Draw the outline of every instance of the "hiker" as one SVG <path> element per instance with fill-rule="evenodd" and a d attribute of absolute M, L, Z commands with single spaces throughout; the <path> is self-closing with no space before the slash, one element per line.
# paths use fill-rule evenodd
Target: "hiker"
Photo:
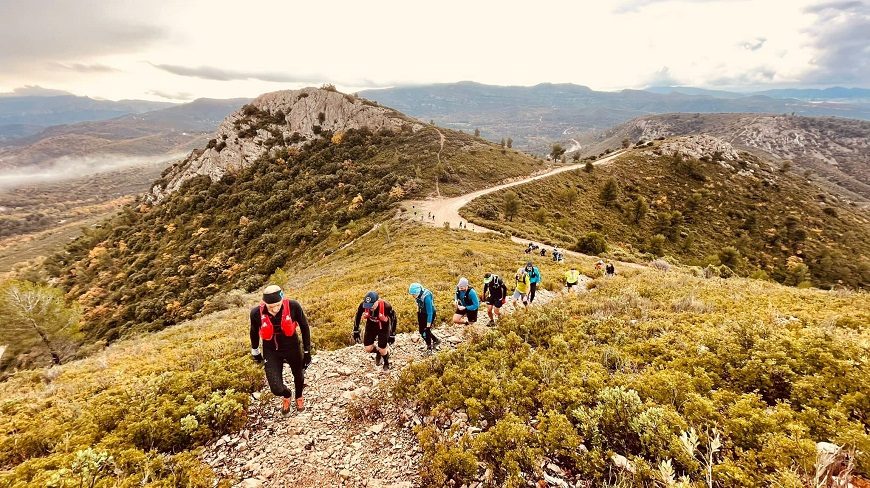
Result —
<path fill-rule="evenodd" d="M 546 249 L 543 247 L 541 247 L 540 250 L 540 256 L 542 257 L 546 257 Z"/>
<path fill-rule="evenodd" d="M 615 276 L 615 268 L 612 262 L 608 262 L 606 265 L 605 270 L 606 276 L 611 277 Z"/>
<path fill-rule="evenodd" d="M 417 317 L 419 332 L 425 342 L 427 351 L 432 354 L 441 342 L 432 331 L 436 314 L 433 295 L 431 291 L 422 287 L 421 283 L 412 283 L 409 287 L 409 294 L 415 298 L 418 309 Z"/>
<path fill-rule="evenodd" d="M 529 304 L 532 304 L 535 298 L 536 294 L 536 290 L 542 278 L 539 268 L 533 265 L 531 261 L 526 263 L 525 269 L 529 277 L 530 288 L 529 299 Z"/>
<path fill-rule="evenodd" d="M 387 301 L 380 298 L 377 292 L 369 291 L 359 306 L 354 321 L 353 337 L 356 344 L 360 343 L 361 338 L 360 327 L 361 320 L 365 319 L 365 328 L 362 338 L 362 343 L 367 353 L 375 352 L 375 363 L 377 367 L 383 364 L 383 370 L 387 371 L 390 367 L 389 362 L 390 344 L 395 343 L 395 338 L 397 319 L 394 309 Z"/>
<path fill-rule="evenodd" d="M 272 284 L 264 289 L 261 303 L 250 310 L 250 331 L 251 353 L 254 360 L 258 362 L 265 362 L 265 375 L 271 391 L 274 395 L 283 397 L 281 412 L 286 415 L 290 412 L 291 399 L 294 395 L 297 412 L 304 410 L 303 390 L 304 384 L 304 369 L 308 367 L 312 360 L 310 352 L 310 329 L 302 307 L 297 301 L 287 299 L 279 286 Z M 290 391 L 283 381 L 283 366 L 285 362 L 289 364 L 294 378 L 294 392 Z M 262 338 L 262 353 L 259 347 Z"/>
<path fill-rule="evenodd" d="M 565 277 L 567 292 L 578 291 L 576 290 L 571 289 L 578 284 L 580 275 L 579 271 L 575 267 L 571 267 L 565 274 Z"/>
<path fill-rule="evenodd" d="M 515 274 L 515 289 L 512 296 L 512 302 L 515 308 L 517 300 L 521 300 L 524 306 L 528 307 L 528 297 L 530 289 L 530 278 L 524 267 L 520 267 Z"/>
<path fill-rule="evenodd" d="M 604 267 L 604 263 L 603 260 L 598 260 L 595 265 L 595 270 L 598 271 L 602 271 Z"/>
<path fill-rule="evenodd" d="M 470 286 L 467 278 L 461 276 L 457 286 L 454 301 L 456 308 L 453 318 L 453 324 L 471 324 L 477 321 L 479 305 L 479 299 L 476 291 Z"/>
<path fill-rule="evenodd" d="M 484 276 L 483 298 L 487 305 L 487 312 L 491 323 L 495 323 L 500 316 L 500 308 L 506 303 L 507 291 L 507 286 L 497 274 L 487 273 Z M 492 313 L 495 308 L 495 315 Z"/>

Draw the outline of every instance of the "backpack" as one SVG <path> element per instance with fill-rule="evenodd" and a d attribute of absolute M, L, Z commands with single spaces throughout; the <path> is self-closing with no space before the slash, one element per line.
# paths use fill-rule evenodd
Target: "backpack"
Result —
<path fill-rule="evenodd" d="M 469 286 L 465 293 L 465 298 L 462 300 L 460 300 L 460 291 L 458 287 L 456 288 L 455 298 L 457 302 L 461 302 L 465 306 L 473 305 L 473 301 L 471 300 L 470 293 L 473 289 L 473 287 Z"/>
<path fill-rule="evenodd" d="M 290 317 L 290 308 L 289 299 L 284 298 L 282 302 L 282 311 L 280 325 L 282 333 L 289 338 L 294 335 L 298 324 Z M 265 341 L 272 340 L 274 333 L 274 326 L 266 311 L 266 303 L 261 301 L 259 308 L 261 323 L 259 333 L 260 337 Z"/>
<path fill-rule="evenodd" d="M 362 318 L 367 321 L 371 319 L 372 320 L 376 320 L 379 322 L 379 326 L 382 327 L 383 323 L 389 321 L 389 319 L 385 314 L 385 303 L 383 299 L 379 299 L 376 304 L 378 307 L 378 315 L 373 317 L 371 316 L 370 312 L 374 307 L 374 306 L 368 309 L 364 309 Z"/>

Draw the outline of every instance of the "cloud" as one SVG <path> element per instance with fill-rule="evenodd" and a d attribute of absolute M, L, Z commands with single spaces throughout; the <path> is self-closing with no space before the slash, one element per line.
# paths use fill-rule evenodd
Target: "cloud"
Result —
<path fill-rule="evenodd" d="M 766 43 L 767 39 L 762 37 L 759 37 L 747 42 L 742 43 L 742 47 L 747 50 L 752 51 L 756 51 L 760 49 Z"/>
<path fill-rule="evenodd" d="M 812 45 L 818 53 L 812 61 L 813 68 L 807 75 L 805 81 L 816 84 L 854 84 L 866 86 L 870 78 L 870 4 L 862 1 L 840 1 L 820 4 L 805 8 L 805 12 L 816 15 L 817 21 L 806 31 L 812 41 Z"/>
<path fill-rule="evenodd" d="M 163 28 L 143 20 L 150 18 L 150 9 L 159 7 L 148 6 L 146 2 L 136 3 L 136 20 L 131 20 L 127 10 L 133 6 L 122 2 L 106 2 L 98 0 L 30 0 L 26 1 L 0 1 L 0 63 L 7 72 L 13 68 L 22 69 L 51 62 L 68 63 L 70 59 L 85 59 L 96 56 L 137 51 L 145 46 L 166 36 Z"/>
<path fill-rule="evenodd" d="M 252 80 L 281 83 L 308 83 L 317 84 L 329 82 L 346 86 L 365 88 L 373 88 L 391 86 L 395 83 L 382 84 L 368 79 L 352 80 L 335 80 L 323 75 L 313 74 L 306 74 L 296 75 L 278 72 L 254 71 L 246 71 L 226 69 L 210 66 L 191 67 L 174 65 L 149 63 L 156 68 L 180 76 L 192 77 L 209 80 L 220 81 Z"/>
<path fill-rule="evenodd" d="M 95 64 L 71 63 L 70 64 L 64 63 L 56 63 L 50 63 L 51 66 L 59 69 L 83 73 L 106 73 L 119 72 L 119 70 L 115 68 L 97 63 Z"/>
<path fill-rule="evenodd" d="M 670 74 L 670 67 L 664 66 L 662 68 L 654 73 L 644 86 L 676 86 L 680 84 L 678 80 Z"/>
<path fill-rule="evenodd" d="M 21 87 L 15 88 L 12 92 L 0 93 L 0 97 L 27 96 L 55 96 L 72 95 L 74 94 L 67 91 L 55 89 L 46 88 L 36 85 L 26 85 Z"/>
<path fill-rule="evenodd" d="M 758 86 L 767 85 L 771 83 L 776 79 L 777 71 L 769 67 L 761 66 L 751 70 L 743 72 L 738 75 L 721 77 L 710 80 L 708 85 L 719 87 Z"/>
<path fill-rule="evenodd" d="M 146 93 L 152 95 L 171 100 L 183 100 L 185 101 L 193 99 L 195 95 L 191 93 L 187 92 L 174 92 L 176 93 L 162 91 L 158 90 L 151 90 Z"/>

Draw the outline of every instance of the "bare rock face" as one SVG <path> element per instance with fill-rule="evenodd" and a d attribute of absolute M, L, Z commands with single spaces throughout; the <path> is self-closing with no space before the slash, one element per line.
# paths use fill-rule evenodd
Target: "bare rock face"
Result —
<path fill-rule="evenodd" d="M 418 130 L 423 127 L 422 123 L 370 101 L 328 89 L 305 88 L 300 90 L 272 92 L 262 95 L 241 109 L 231 114 L 221 123 L 213 139 L 205 149 L 195 150 L 185 160 L 177 164 L 154 185 L 146 198 L 149 203 L 159 203 L 190 179 L 203 174 L 213 181 L 221 179 L 225 174 L 243 169 L 268 152 L 286 148 L 300 147 L 308 141 L 321 137 L 325 133 L 339 134 L 350 129 L 368 128 L 373 131 L 385 130 L 398 131 L 403 129 Z"/>
<path fill-rule="evenodd" d="M 663 142 L 660 148 L 663 154 L 670 155 L 679 154 L 683 156 L 698 159 L 707 157 L 713 160 L 738 161 L 740 156 L 730 143 L 709 135 L 692 135 L 674 138 Z"/>

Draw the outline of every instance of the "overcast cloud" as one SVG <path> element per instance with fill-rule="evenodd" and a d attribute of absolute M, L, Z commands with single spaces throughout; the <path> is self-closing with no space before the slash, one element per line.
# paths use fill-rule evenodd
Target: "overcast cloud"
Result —
<path fill-rule="evenodd" d="M 870 0 L 823 2 L 808 0 L 628 0 L 613 2 L 561 0 L 548 2 L 440 0 L 436 8 L 412 2 L 334 0 L 326 6 L 315 2 L 184 0 L 145 2 L 125 0 L 0 0 L 0 93 L 33 85 L 96 97 L 177 100 L 199 97 L 251 97 L 267 91 L 331 83 L 346 91 L 400 84 L 440 83 L 467 80 L 496 84 L 530 85 L 543 82 L 583 84 L 599 90 L 639 88 L 655 83 L 744 90 L 789 86 L 868 86 L 870 54 Z"/>

